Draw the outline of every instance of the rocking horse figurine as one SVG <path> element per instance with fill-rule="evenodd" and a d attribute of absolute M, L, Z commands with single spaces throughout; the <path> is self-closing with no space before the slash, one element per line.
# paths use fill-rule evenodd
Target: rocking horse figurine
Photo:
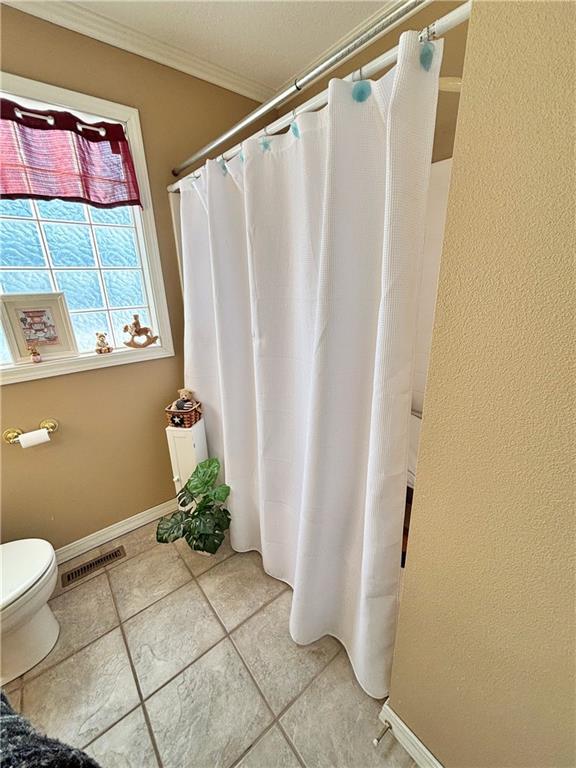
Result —
<path fill-rule="evenodd" d="M 139 314 L 133 314 L 134 321 L 132 324 L 124 326 L 124 332 L 129 333 L 131 337 L 130 341 L 124 342 L 124 345 L 133 348 L 144 348 L 154 343 L 158 340 L 158 336 L 153 334 L 152 328 L 140 325 Z M 135 339 L 145 337 L 144 341 L 138 341 Z"/>

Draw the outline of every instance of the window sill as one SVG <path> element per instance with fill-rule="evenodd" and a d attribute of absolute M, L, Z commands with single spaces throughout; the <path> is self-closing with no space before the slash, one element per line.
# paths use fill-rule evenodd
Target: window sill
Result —
<path fill-rule="evenodd" d="M 172 348 L 157 346 L 153 346 L 138 350 L 134 349 L 116 350 L 108 354 L 85 353 L 75 357 L 50 360 L 39 363 L 24 363 L 0 369 L 0 385 L 6 385 L 84 371 L 111 367 L 175 356 Z"/>

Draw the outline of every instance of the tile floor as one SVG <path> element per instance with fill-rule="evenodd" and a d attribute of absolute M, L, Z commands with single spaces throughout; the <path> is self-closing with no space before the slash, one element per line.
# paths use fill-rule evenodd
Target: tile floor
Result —
<path fill-rule="evenodd" d="M 62 627 L 56 647 L 38 666 L 6 687 L 9 698 L 40 730 L 86 750 L 104 768 L 415 768 L 415 764 L 389 733 L 376 749 L 370 742 L 380 729 L 378 715 L 382 704 L 366 696 L 355 681 L 347 658 L 339 643 L 329 636 L 308 647 L 297 646 L 287 633 L 292 590 L 264 573 L 258 553 L 235 554 L 226 542 L 211 559 L 192 552 L 184 542 L 167 545 L 156 544 L 154 522 L 62 566 L 66 570 L 122 543 L 128 556 L 64 590 L 58 585 L 50 604 Z"/>

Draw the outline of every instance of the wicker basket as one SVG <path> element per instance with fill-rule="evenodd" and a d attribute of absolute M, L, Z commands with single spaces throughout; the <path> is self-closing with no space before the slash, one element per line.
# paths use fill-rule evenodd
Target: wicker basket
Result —
<path fill-rule="evenodd" d="M 195 402 L 193 408 L 186 410 L 179 410 L 172 407 L 174 403 L 165 408 L 166 419 L 169 426 L 184 428 L 190 428 L 200 420 L 202 416 L 201 409 L 201 405 L 199 402 Z"/>

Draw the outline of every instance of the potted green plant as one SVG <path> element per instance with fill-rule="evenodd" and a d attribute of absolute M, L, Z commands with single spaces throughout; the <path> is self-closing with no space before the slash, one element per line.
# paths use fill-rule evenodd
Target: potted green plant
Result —
<path fill-rule="evenodd" d="M 199 463 L 187 482 L 177 495 L 179 509 L 170 516 L 161 518 L 158 524 L 156 537 L 158 542 L 167 543 L 183 538 L 194 551 L 210 554 L 215 554 L 224 539 L 225 531 L 230 527 L 230 512 L 223 506 L 230 493 L 230 486 L 223 484 L 215 485 L 220 469 L 220 461 L 216 458 L 211 458 Z"/>

